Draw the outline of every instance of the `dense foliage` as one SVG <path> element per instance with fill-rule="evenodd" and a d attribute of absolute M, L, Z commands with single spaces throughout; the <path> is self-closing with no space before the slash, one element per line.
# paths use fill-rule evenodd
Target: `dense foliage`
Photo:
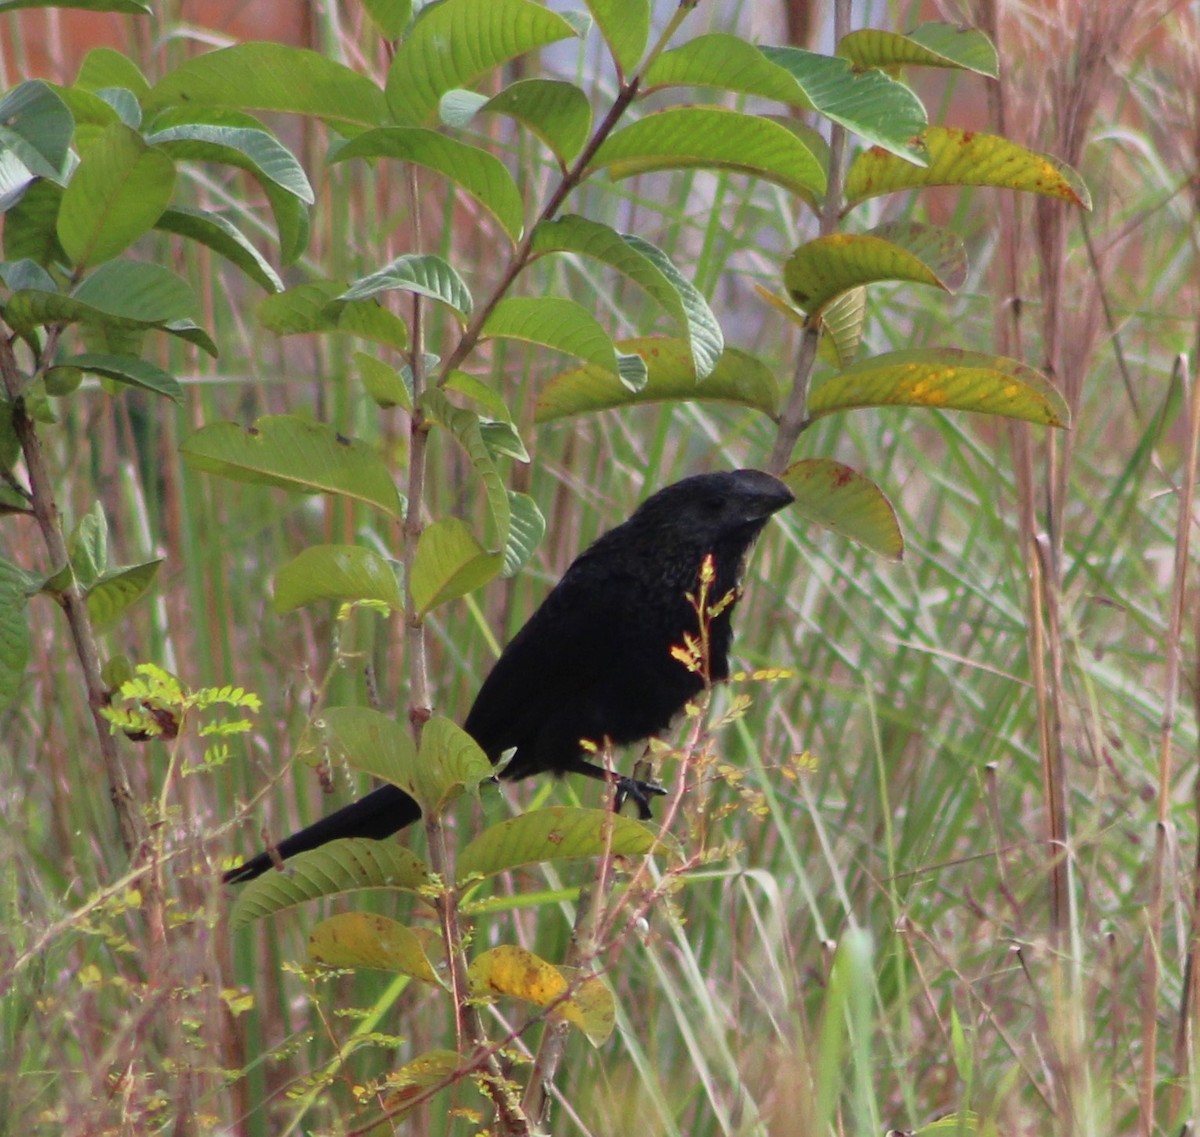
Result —
<path fill-rule="evenodd" d="M 377 1 L 335 10 L 315 43 L 87 51 L 66 82 L 21 73 L 0 98 L 0 510 L 0 698 L 4 703 L 10 924 L 5 983 L 5 1048 L 24 1057 L 2 1085 L 23 1130 L 353 1131 L 382 1118 L 423 1131 L 532 1131 L 629 1132 L 1043 1131 L 1167 1129 L 1191 1112 L 1190 1033 L 1171 1054 L 1155 1044 L 1169 1013 L 1189 1025 L 1190 885 L 1173 843 L 1178 716 L 1188 544 L 1189 503 L 1200 420 L 1160 349 L 1144 351 L 1125 420 L 1085 380 L 1108 295 L 1092 230 L 1088 300 L 1072 310 L 1070 234 L 1092 199 L 1080 173 L 1106 51 L 1132 57 L 1149 4 L 1088 24 L 1052 87 L 1064 126 L 1035 145 L 926 111 L 932 73 L 969 92 L 999 73 L 992 35 L 947 24 L 851 31 L 840 3 L 828 54 L 703 26 L 696 2 L 656 20 L 649 0 L 597 0 L 563 13 L 534 0 Z M 570 785 L 498 798 L 487 759 L 457 725 L 491 657 L 585 540 L 679 473 L 741 464 L 772 469 L 798 500 L 759 553 L 738 618 L 745 671 L 691 707 L 676 735 L 647 756 L 673 791 L 655 823 L 616 815 Z M 391 780 L 423 805 L 424 841 L 333 843 L 230 894 L 218 886 L 223 857 L 325 811 L 308 781 L 348 791 L 347 771 Z M 1030 256 L 1037 258 L 1039 323 L 1022 315 Z M 1126 969 L 1144 1012 L 1136 1022 L 1114 977 Z M 89 3 L 144 26 L 147 6 Z M 698 590 L 699 622 L 728 601 Z M 680 657 L 703 671 L 703 645 L 680 644 Z M 1036 204 L 1036 226 L 1021 227 L 1017 197 Z"/>

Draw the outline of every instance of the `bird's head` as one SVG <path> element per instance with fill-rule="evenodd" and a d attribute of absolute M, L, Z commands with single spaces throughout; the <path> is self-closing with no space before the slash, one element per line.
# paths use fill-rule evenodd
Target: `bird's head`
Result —
<path fill-rule="evenodd" d="M 794 495 L 782 481 L 767 473 L 752 469 L 695 475 L 672 484 L 645 501 L 631 519 L 655 524 L 688 540 L 708 546 L 728 543 L 747 545 L 754 539 L 772 515 L 794 501 Z"/>

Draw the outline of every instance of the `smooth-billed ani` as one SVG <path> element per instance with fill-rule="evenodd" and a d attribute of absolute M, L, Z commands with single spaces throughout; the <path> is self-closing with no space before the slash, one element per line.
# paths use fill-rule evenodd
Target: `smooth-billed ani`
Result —
<path fill-rule="evenodd" d="M 493 762 L 516 748 L 500 777 L 514 780 L 541 773 L 578 773 L 612 782 L 636 800 L 644 817 L 650 816 L 646 795 L 661 789 L 612 775 L 585 759 L 580 740 L 624 746 L 663 731 L 706 681 L 671 652 L 699 631 L 697 613 L 687 594 L 696 595 L 702 562 L 711 554 L 716 574 L 708 592 L 713 605 L 737 589 L 746 555 L 771 515 L 793 501 L 793 495 L 779 479 L 754 469 L 689 476 L 647 499 L 627 521 L 600 537 L 572 563 L 563 577 L 501 654 L 484 682 L 463 725 Z M 343 837 L 385 838 L 421 817 L 414 800 L 388 784 L 280 842 L 275 850 L 283 859 Z M 709 621 L 708 678 L 714 682 L 728 678 L 732 602 Z M 271 867 L 273 858 L 264 852 L 225 874 L 225 881 L 249 880 Z"/>

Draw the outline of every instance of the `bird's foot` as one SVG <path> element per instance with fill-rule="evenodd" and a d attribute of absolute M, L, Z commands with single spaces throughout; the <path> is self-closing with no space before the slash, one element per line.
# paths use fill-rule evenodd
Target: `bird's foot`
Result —
<path fill-rule="evenodd" d="M 653 816 L 650 806 L 650 796 L 665 796 L 668 791 L 662 786 L 655 783 L 643 781 L 626 776 L 619 776 L 615 781 L 614 811 L 619 813 L 627 798 L 636 804 L 640 821 L 650 820 Z"/>

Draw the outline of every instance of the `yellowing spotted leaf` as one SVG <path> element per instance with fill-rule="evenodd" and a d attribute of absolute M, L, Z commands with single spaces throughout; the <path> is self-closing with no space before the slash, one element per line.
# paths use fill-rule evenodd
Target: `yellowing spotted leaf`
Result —
<path fill-rule="evenodd" d="M 482 954 L 472 961 L 468 973 L 472 994 L 482 998 L 502 996 L 516 998 L 542 1008 L 555 1004 L 554 1015 L 582 1030 L 595 1047 L 610 1037 L 615 1021 L 615 1004 L 611 991 L 599 977 L 555 966 L 526 950 L 512 945 L 501 945 Z"/>

